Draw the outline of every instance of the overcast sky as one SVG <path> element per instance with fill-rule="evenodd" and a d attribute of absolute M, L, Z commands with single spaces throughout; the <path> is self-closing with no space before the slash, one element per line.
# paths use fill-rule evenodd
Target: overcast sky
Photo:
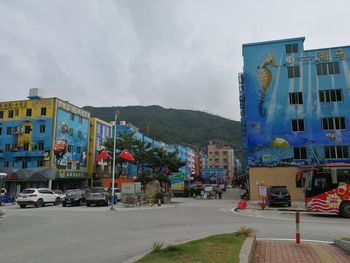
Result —
<path fill-rule="evenodd" d="M 239 121 L 239 97 L 237 76 L 242 70 L 241 46 L 245 43 L 304 36 L 306 49 L 346 45 L 350 45 L 350 24 L 349 19 L 350 1 L 346 0 L 325 1 L 321 0 L 296 0 L 292 1 L 274 0 L 246 0 L 242 1 L 230 0 L 96 0 L 49 0 L 0 0 L 0 101 L 26 99 L 29 88 L 36 87 L 45 89 L 48 97 L 58 97 L 79 106 L 91 105 L 98 106 L 159 105 L 168 108 L 193 109 L 216 114 Z"/>

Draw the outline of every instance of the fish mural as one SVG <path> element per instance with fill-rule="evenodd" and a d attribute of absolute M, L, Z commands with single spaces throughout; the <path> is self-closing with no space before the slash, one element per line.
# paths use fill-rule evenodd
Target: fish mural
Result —
<path fill-rule="evenodd" d="M 289 146 L 289 145 L 288 141 L 282 138 L 274 138 L 272 141 L 272 147 L 280 148 L 284 148 Z"/>
<path fill-rule="evenodd" d="M 337 140 L 338 141 L 341 139 L 335 134 L 330 133 L 326 134 L 326 137 L 332 140 Z"/>
<path fill-rule="evenodd" d="M 260 87 L 260 97 L 258 109 L 261 116 L 265 116 L 266 114 L 266 110 L 264 107 L 265 98 L 267 91 L 270 86 L 273 77 L 272 72 L 269 66 L 277 67 L 278 66 L 275 62 L 273 57 L 271 53 L 267 55 L 267 56 L 260 66 L 259 69 L 258 75 Z"/>

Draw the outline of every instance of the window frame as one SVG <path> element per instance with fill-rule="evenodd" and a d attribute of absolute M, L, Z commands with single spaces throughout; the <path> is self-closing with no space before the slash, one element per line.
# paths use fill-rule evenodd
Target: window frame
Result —
<path fill-rule="evenodd" d="M 326 145 L 328 146 L 324 146 L 324 155 L 325 159 L 348 159 L 349 157 L 349 150 L 348 145 Z M 342 157 L 337 156 L 340 155 L 340 151 L 342 156 Z"/>
<path fill-rule="evenodd" d="M 336 130 L 345 130 L 347 126 L 346 123 L 345 117 L 323 117 L 325 118 L 321 118 L 321 127 L 323 131 Z"/>
<path fill-rule="evenodd" d="M 316 65 L 316 75 L 318 76 L 333 75 L 340 74 L 340 66 L 338 61 L 333 61 L 331 62 L 317 62 Z"/>
<path fill-rule="evenodd" d="M 299 65 L 295 65 L 293 66 L 287 66 L 287 70 L 288 78 L 291 79 L 296 78 L 300 78 L 301 74 L 300 73 L 300 67 Z"/>
<path fill-rule="evenodd" d="M 296 160 L 306 160 L 307 158 L 307 148 L 305 147 L 294 147 L 293 150 L 293 159 Z M 303 158 L 304 157 L 306 158 Z"/>
<path fill-rule="evenodd" d="M 305 120 L 303 119 L 292 119 L 291 122 L 291 128 L 292 132 L 301 132 L 305 131 Z M 301 122 L 302 124 L 301 126 L 300 124 Z M 296 127 L 296 129 L 293 128 Z M 295 123 L 296 125 L 293 124 Z M 302 129 L 301 128 L 302 125 Z"/>
<path fill-rule="evenodd" d="M 292 105 L 302 105 L 303 103 L 303 92 L 289 92 L 289 104 Z"/>

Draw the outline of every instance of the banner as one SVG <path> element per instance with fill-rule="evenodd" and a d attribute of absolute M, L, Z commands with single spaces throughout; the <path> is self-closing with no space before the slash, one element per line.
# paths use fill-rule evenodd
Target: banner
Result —
<path fill-rule="evenodd" d="M 171 186 L 171 190 L 184 191 L 184 174 L 180 173 L 172 173 L 171 178 L 170 176 Z"/>

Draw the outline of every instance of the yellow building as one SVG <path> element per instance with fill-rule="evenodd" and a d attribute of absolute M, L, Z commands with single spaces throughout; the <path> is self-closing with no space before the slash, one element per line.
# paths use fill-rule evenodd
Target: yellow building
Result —
<path fill-rule="evenodd" d="M 98 155 L 104 148 L 103 144 L 108 140 L 112 138 L 112 125 L 109 123 L 100 119 L 94 117 L 90 119 L 90 124 L 89 151 L 89 155 L 88 168 L 89 174 L 90 186 L 92 186 L 100 180 L 110 178 L 111 175 L 110 162 L 109 160 L 102 160 L 97 163 L 96 158 Z"/>

